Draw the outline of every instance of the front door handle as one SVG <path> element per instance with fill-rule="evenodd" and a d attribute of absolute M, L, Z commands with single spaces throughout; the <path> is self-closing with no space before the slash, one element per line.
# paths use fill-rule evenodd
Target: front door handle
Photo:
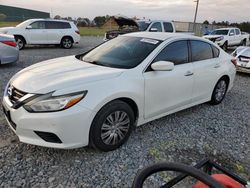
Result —
<path fill-rule="evenodd" d="M 193 72 L 189 71 L 188 70 L 185 74 L 185 76 L 192 76 L 193 74 Z"/>

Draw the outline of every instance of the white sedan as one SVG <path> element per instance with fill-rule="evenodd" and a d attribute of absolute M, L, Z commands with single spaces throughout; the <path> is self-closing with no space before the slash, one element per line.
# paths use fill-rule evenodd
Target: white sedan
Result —
<path fill-rule="evenodd" d="M 103 44 L 88 52 L 80 55 L 58 58 L 39 63 L 22 70 L 10 80 L 5 90 L 3 100 L 4 113 L 11 128 L 18 136 L 21 142 L 37 145 L 56 148 L 75 148 L 90 145 L 104 151 L 114 150 L 123 144 L 128 138 L 134 126 L 138 126 L 153 120 L 190 107 L 196 105 L 210 101 L 211 104 L 218 104 L 222 102 L 228 90 L 232 88 L 236 71 L 235 65 L 230 56 L 213 43 L 201 38 L 188 35 L 161 33 L 151 33 L 141 32 L 120 36 Z"/>

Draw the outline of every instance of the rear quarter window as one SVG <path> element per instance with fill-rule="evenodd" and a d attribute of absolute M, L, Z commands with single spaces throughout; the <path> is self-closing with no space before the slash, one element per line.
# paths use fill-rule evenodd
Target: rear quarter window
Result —
<path fill-rule="evenodd" d="M 192 40 L 191 43 L 192 59 L 193 62 L 198 61 L 206 60 L 208 59 L 212 59 L 214 57 L 213 50 L 210 44 L 209 43 L 197 40 Z"/>
<path fill-rule="evenodd" d="M 220 50 L 216 47 L 212 45 L 211 45 L 213 52 L 213 57 L 215 58 L 219 57 L 220 53 Z"/>

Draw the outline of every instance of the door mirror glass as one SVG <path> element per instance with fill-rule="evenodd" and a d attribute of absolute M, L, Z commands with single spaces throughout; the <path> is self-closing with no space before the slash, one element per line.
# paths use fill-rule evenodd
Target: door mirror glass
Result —
<path fill-rule="evenodd" d="M 153 62 L 155 63 L 151 64 L 151 68 L 155 71 L 172 71 L 174 68 L 174 63 L 167 61 L 156 61 L 158 62 Z"/>
<path fill-rule="evenodd" d="M 152 28 L 151 27 L 150 32 L 158 32 L 158 29 L 156 28 Z"/>
<path fill-rule="evenodd" d="M 28 29 L 32 29 L 32 27 L 33 26 L 29 25 L 25 28 Z"/>

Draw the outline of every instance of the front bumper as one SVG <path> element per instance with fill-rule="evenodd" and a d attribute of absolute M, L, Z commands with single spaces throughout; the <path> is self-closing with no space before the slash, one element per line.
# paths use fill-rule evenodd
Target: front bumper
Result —
<path fill-rule="evenodd" d="M 11 108 L 10 103 L 6 95 L 3 99 L 3 106 L 5 113 L 5 117 L 10 127 L 16 134 L 21 142 L 41 146 L 55 148 L 67 149 L 76 148 L 80 147 L 87 146 L 89 142 L 89 132 L 91 124 L 95 114 L 91 111 L 77 104 L 70 108 L 63 111 L 50 113 L 30 113 L 26 111 L 23 107 L 16 109 Z M 42 134 L 46 134 L 44 133 L 49 133 L 49 135 L 56 135 L 61 142 L 54 142 L 53 139 L 48 141 Z"/>

